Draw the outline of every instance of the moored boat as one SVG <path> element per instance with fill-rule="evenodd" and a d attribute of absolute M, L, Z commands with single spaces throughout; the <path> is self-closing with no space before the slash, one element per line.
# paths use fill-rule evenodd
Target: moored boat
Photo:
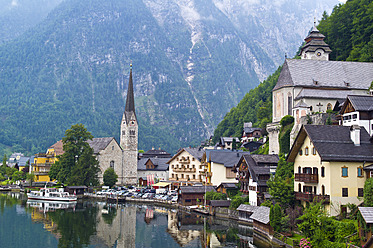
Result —
<path fill-rule="evenodd" d="M 70 195 L 68 192 L 64 192 L 61 190 L 53 188 L 43 188 L 39 190 L 41 191 L 32 191 L 28 193 L 27 194 L 28 199 L 36 200 L 53 201 L 72 202 L 77 201 L 77 197 L 75 196 Z"/>

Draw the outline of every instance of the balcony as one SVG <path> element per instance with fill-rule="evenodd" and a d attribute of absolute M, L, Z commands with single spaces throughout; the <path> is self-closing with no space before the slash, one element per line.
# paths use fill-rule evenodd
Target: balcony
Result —
<path fill-rule="evenodd" d="M 299 173 L 295 173 L 295 178 L 294 180 L 299 182 L 312 183 L 318 183 L 318 174 L 313 174 Z"/>
<path fill-rule="evenodd" d="M 296 200 L 311 202 L 314 200 L 316 200 L 318 202 L 322 200 L 323 200 L 325 204 L 328 203 L 330 203 L 330 195 L 319 195 L 311 193 L 295 192 L 295 196 Z"/>
<path fill-rule="evenodd" d="M 196 168 L 174 168 L 173 171 L 176 172 L 189 172 L 193 173 L 196 172 Z"/>

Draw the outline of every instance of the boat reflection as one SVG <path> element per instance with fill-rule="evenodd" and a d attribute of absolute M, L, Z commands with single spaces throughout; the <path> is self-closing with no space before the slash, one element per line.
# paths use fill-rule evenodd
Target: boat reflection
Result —
<path fill-rule="evenodd" d="M 58 210 L 65 209 L 70 209 L 75 210 L 76 204 L 76 202 L 59 202 L 53 201 L 33 200 L 29 200 L 31 199 L 27 200 L 27 206 L 38 209 L 41 212 L 45 213 Z"/>

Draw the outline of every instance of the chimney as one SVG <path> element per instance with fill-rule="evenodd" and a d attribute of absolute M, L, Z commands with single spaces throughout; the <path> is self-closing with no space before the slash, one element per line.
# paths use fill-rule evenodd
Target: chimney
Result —
<path fill-rule="evenodd" d="M 350 128 L 350 137 L 353 142 L 355 146 L 360 146 L 360 126 L 356 125 L 352 125 Z"/>

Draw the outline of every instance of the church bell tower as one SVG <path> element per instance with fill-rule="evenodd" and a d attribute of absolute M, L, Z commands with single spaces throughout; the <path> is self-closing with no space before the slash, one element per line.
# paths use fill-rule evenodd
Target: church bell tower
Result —
<path fill-rule="evenodd" d="M 130 66 L 130 71 L 129 82 L 127 92 L 127 97 L 126 101 L 125 110 L 123 114 L 121 125 L 120 144 L 123 150 L 123 182 L 120 184 L 132 185 L 137 183 L 137 164 L 138 142 L 138 124 L 135 111 L 134 96 L 133 84 L 132 73 L 132 63 Z"/>

